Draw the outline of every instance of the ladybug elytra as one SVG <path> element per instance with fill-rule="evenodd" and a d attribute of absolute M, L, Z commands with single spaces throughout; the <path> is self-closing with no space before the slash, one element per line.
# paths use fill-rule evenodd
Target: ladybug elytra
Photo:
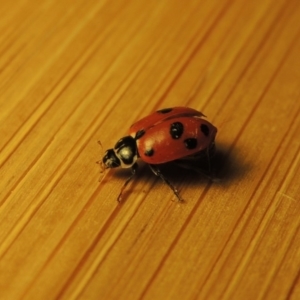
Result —
<path fill-rule="evenodd" d="M 160 171 L 159 165 L 169 162 L 180 162 L 197 160 L 201 156 L 206 152 L 207 156 L 214 151 L 214 144 L 217 128 L 203 118 L 206 117 L 200 112 L 191 108 L 185 107 L 173 107 L 159 110 L 143 118 L 132 125 L 129 130 L 129 135 L 122 138 L 115 144 L 114 148 L 107 150 L 102 159 L 98 163 L 105 169 L 121 167 L 124 168 L 131 168 L 132 175 L 125 181 L 117 200 L 121 201 L 123 191 L 127 185 L 136 173 L 137 167 L 137 162 L 138 158 L 147 163 L 154 174 L 162 179 L 172 190 L 179 201 L 183 200 L 176 189 Z"/>

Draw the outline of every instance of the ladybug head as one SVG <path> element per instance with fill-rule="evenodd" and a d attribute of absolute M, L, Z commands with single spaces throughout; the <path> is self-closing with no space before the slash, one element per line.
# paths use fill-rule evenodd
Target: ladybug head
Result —
<path fill-rule="evenodd" d="M 111 168 L 115 168 L 120 166 L 121 164 L 120 160 L 119 159 L 116 155 L 114 150 L 112 149 L 108 149 L 105 153 L 102 159 L 102 165 L 104 169 Z"/>
<path fill-rule="evenodd" d="M 133 165 L 136 161 L 138 156 L 137 151 L 137 147 L 136 142 L 134 138 L 130 136 L 127 136 L 122 138 L 118 141 L 113 149 L 108 149 L 105 153 L 102 160 L 103 167 L 106 169 L 109 168 L 114 168 L 118 167 L 127 168 L 134 166 Z"/>

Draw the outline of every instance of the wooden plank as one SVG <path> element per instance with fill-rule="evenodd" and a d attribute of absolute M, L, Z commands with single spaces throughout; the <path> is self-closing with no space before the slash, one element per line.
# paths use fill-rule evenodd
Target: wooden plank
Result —
<path fill-rule="evenodd" d="M 1 2 L 0 9 L 6 13 L 0 20 L 0 150 L 0 220 L 0 299 L 300 299 L 299 183 L 300 73 L 300 5 L 298 1 L 243 0 L 227 1 L 123 1 L 39 1 Z M 173 106 L 188 106 L 201 111 L 218 127 L 216 165 L 219 182 L 211 182 L 199 174 L 169 166 L 162 169 L 185 200 L 184 204 L 177 203 L 171 190 L 152 174 L 142 161 L 136 179 L 127 187 L 121 205 L 116 200 L 122 185 L 129 175 L 129 170 L 110 170 L 101 175 L 95 162 L 101 158 L 101 149 L 96 143 L 100 139 L 104 149 L 111 148 L 136 120 L 158 109 Z"/>

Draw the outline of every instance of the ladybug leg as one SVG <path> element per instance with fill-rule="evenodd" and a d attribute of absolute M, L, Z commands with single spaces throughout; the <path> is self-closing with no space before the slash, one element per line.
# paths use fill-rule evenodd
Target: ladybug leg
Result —
<path fill-rule="evenodd" d="M 183 198 L 180 195 L 178 191 L 169 181 L 161 172 L 159 168 L 155 165 L 148 164 L 151 170 L 156 176 L 160 177 L 160 179 L 170 187 L 177 198 L 179 202 L 184 202 Z"/>
<path fill-rule="evenodd" d="M 117 199 L 118 202 L 120 203 L 122 199 L 122 195 L 124 191 L 124 190 L 130 181 L 132 180 L 136 173 L 138 166 L 138 164 L 136 163 L 132 166 L 131 170 L 131 174 L 124 183 L 122 187 L 119 195 Z"/>

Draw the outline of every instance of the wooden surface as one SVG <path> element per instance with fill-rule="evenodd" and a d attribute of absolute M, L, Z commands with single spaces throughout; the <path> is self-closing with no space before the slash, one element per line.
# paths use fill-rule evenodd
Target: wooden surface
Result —
<path fill-rule="evenodd" d="M 36 1 L 2 1 L 0 25 L 0 118 L 1 122 L 0 157 L 0 299 L 268 299 L 300 299 L 300 167 L 299 163 L 300 129 L 300 1 L 293 0 L 180 1 L 176 0 L 148 1 L 60 0 Z M 145 165 L 140 164 L 138 176 L 126 190 L 124 202 L 120 205 L 115 201 L 129 170 L 112 170 L 104 174 L 99 183 L 99 166 L 94 163 L 102 156 L 97 140 L 101 140 L 105 150 L 113 146 L 133 122 L 157 109 L 173 106 L 189 106 L 201 111 L 218 127 L 216 167 L 220 182 L 212 183 L 202 176 L 170 167 L 164 170 L 186 201 L 183 205 L 174 202 L 172 191 L 151 173 Z"/>

